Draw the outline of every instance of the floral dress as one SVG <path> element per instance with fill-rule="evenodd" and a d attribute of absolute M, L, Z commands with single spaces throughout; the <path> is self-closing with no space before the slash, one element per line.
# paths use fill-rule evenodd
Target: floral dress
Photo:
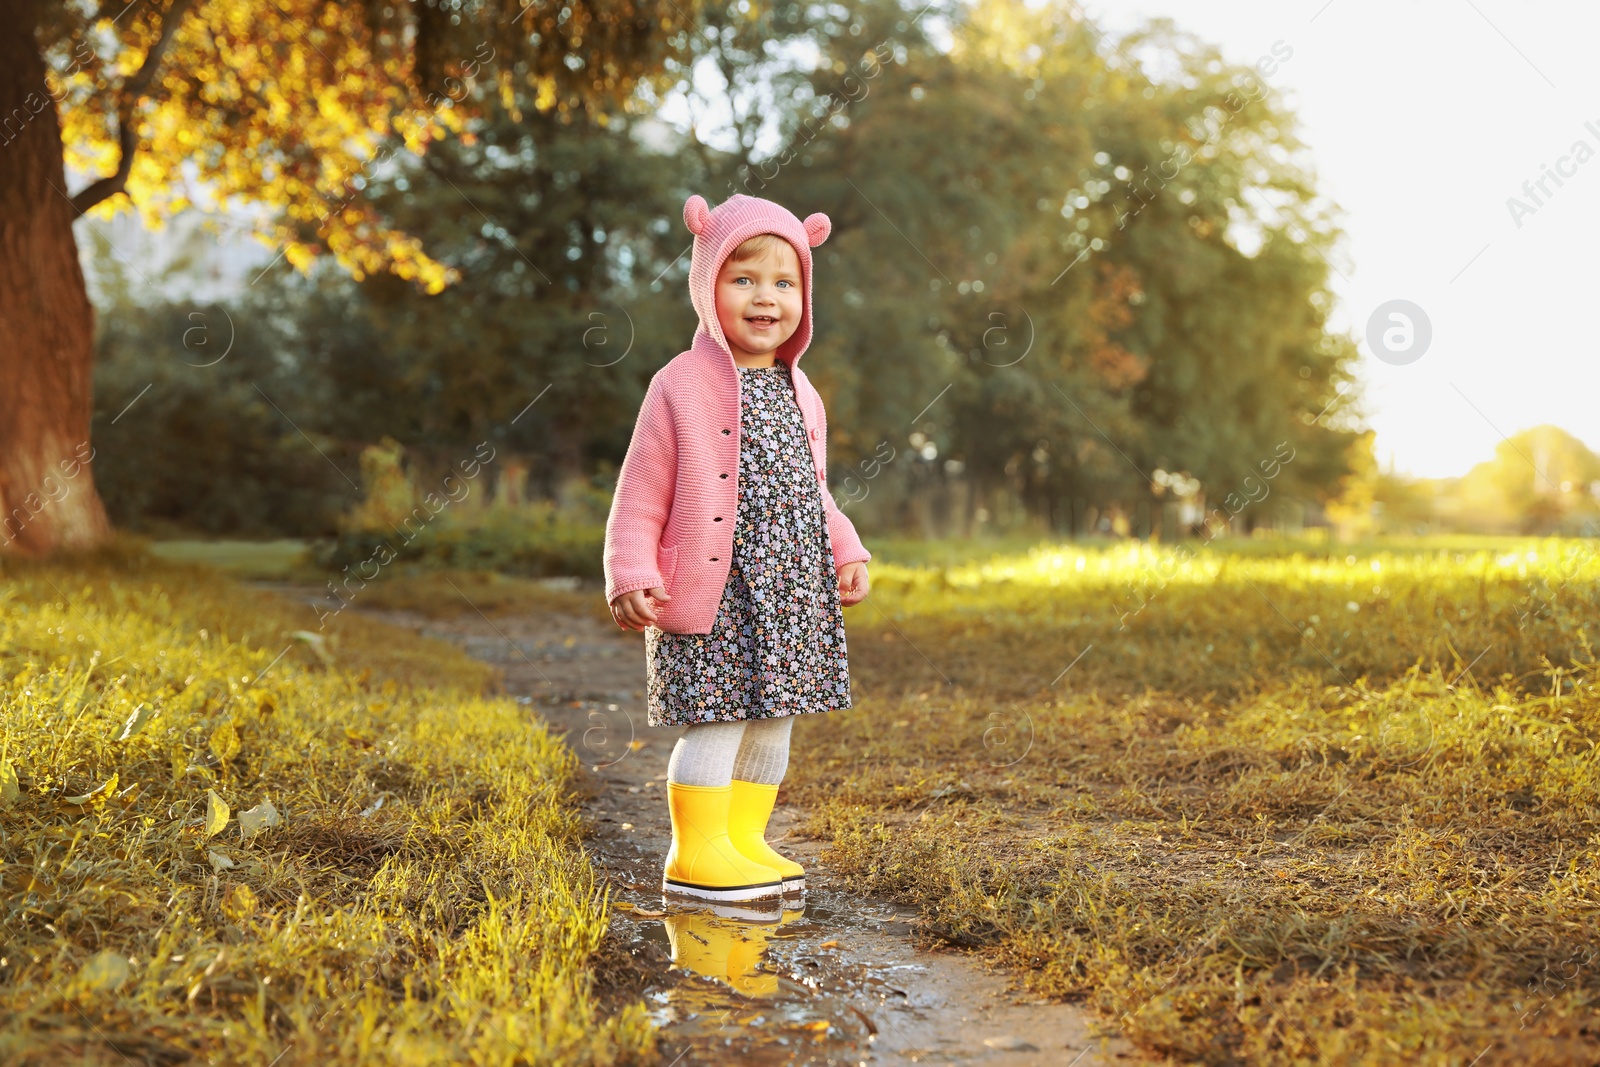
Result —
<path fill-rule="evenodd" d="M 741 387 L 741 433 L 734 545 L 728 578 L 710 634 L 678 634 L 646 628 L 648 723 L 655 727 L 718 721 L 735 721 L 822 712 L 851 706 L 845 635 L 832 548 L 822 496 L 788 365 L 780 360 L 768 368 L 738 368 Z"/>

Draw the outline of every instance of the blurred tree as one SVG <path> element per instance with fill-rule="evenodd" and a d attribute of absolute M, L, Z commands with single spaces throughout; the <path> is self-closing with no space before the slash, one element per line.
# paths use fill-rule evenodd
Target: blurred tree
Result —
<path fill-rule="evenodd" d="M 689 234 L 679 226 L 691 163 L 684 155 L 654 151 L 635 137 L 626 113 L 563 119 L 488 102 L 470 137 L 448 140 L 369 187 L 373 205 L 394 226 L 419 237 L 460 279 L 439 295 L 421 298 L 395 278 L 373 278 L 360 286 L 373 311 L 379 343 L 399 369 L 394 386 L 407 396 L 407 425 L 396 427 L 391 404 L 389 433 L 402 433 L 409 445 L 436 451 L 490 439 L 536 462 L 533 483 L 546 493 L 592 469 L 601 456 L 620 460 L 648 375 L 687 344 L 696 320 L 681 292 L 652 292 L 648 285 L 680 256 Z M 326 360 L 324 373 L 338 375 L 337 360 Z"/>
<path fill-rule="evenodd" d="M 1443 516 L 1439 513 L 1437 485 L 1433 481 L 1413 479 L 1393 472 L 1379 472 L 1373 488 L 1374 502 L 1380 510 L 1379 527 L 1381 531 L 1420 535 L 1433 532 L 1441 528 Z"/>
<path fill-rule="evenodd" d="M 1159 22 L 1119 42 L 1103 37 L 1069 0 L 1025 7 L 1010 0 L 980 0 L 956 20 L 952 50 L 873 48 L 871 29 L 829 39 L 814 80 L 819 100 L 844 72 L 860 82 L 815 136 L 798 130 L 774 157 L 754 167 L 776 200 L 830 213 L 836 232 L 823 251 L 818 297 L 837 296 L 820 316 L 813 372 L 836 396 L 833 455 L 867 457 L 881 436 L 899 443 L 918 432 L 934 443 L 916 450 L 924 465 L 951 461 L 973 485 L 969 509 L 996 510 L 997 494 L 1019 498 L 1053 527 L 1070 529 L 1086 511 L 1078 501 L 1148 519 L 1157 468 L 1197 478 L 1215 507 L 1230 497 L 1257 498 L 1271 472 L 1273 492 L 1323 496 L 1348 469 L 1350 371 L 1357 352 L 1351 340 L 1328 333 L 1330 257 L 1338 236 L 1306 178 L 1291 116 L 1254 71 L 1225 63 L 1214 49 Z M 1153 53 L 1176 70 L 1159 82 L 1130 56 Z M 919 479 L 915 460 L 894 468 L 907 485 Z"/>
<path fill-rule="evenodd" d="M 1103 37 L 1064 0 L 1029 9 L 1014 0 L 911 10 L 889 0 L 847 6 L 703 5 L 694 32 L 623 105 L 541 110 L 537 87 L 462 83 L 448 110 L 462 121 L 421 155 L 399 154 L 361 176 L 361 205 L 377 229 L 416 240 L 451 286 L 430 295 L 396 272 L 348 280 L 332 263 L 256 284 L 239 311 L 250 338 L 221 379 L 264 388 L 324 454 L 331 496 L 345 495 L 362 447 L 387 434 L 404 443 L 414 473 L 491 437 L 551 495 L 576 473 L 600 487 L 625 448 L 644 381 L 691 337 L 683 197 L 699 191 L 716 203 L 737 190 L 832 216 L 835 235 L 817 252 L 817 334 L 805 367 L 828 400 L 836 484 L 871 481 L 893 524 L 935 529 L 928 502 L 964 507 L 969 529 L 981 514 L 1081 532 L 1093 516 L 1119 515 L 1147 534 L 1182 485 L 1184 500 L 1256 499 L 1267 480 L 1273 494 L 1327 497 L 1351 469 L 1350 342 L 1326 330 L 1334 231 L 1294 162 L 1293 125 L 1267 89 L 1161 23 L 1119 43 Z M 137 344 L 120 344 L 112 416 L 149 382 Z M 127 418 L 97 422 L 97 432 L 131 449 L 160 428 L 138 423 L 139 405 Z M 680 133 L 655 117 L 668 87 L 697 125 Z M 280 494 L 255 466 L 228 493 Z M 952 27 L 954 48 L 935 48 L 923 31 L 939 15 Z M 1241 513 L 1245 526 L 1278 504 L 1276 499 Z M 1130 55 L 1169 72 L 1157 82 Z"/>
<path fill-rule="evenodd" d="M 250 339 L 214 376 L 248 385 L 263 374 L 262 384 L 341 471 L 355 472 L 363 445 L 387 434 L 405 441 L 409 473 L 424 480 L 490 436 L 505 460 L 531 475 L 538 495 L 566 495 L 576 481 L 602 487 L 624 451 L 648 375 L 689 342 L 696 320 L 683 288 L 689 236 L 679 220 L 688 193 L 715 190 L 743 157 L 696 144 L 653 118 L 650 88 L 621 109 L 597 107 L 563 115 L 538 112 L 529 90 L 518 88 L 508 97 L 479 85 L 468 89 L 475 116 L 420 157 L 403 152 L 368 176 L 363 197 L 385 227 L 416 237 L 456 280 L 439 294 L 425 295 L 391 273 L 355 281 L 318 263 L 304 280 L 281 264 L 255 283 L 235 311 Z M 765 92 L 765 83 L 744 83 L 742 60 L 729 63 L 720 53 L 730 47 L 760 49 L 760 33 L 795 30 L 784 9 L 754 22 L 731 6 L 707 10 L 693 45 L 667 65 L 687 78 L 687 65 L 716 63 L 741 78 L 739 92 Z M 183 323 L 173 314 L 162 335 L 112 339 L 102 350 L 110 415 L 119 412 L 170 358 Z M 116 476 L 169 477 L 162 460 L 183 453 L 161 422 L 140 421 L 137 412 L 115 424 L 101 419 L 96 431 L 133 462 L 116 464 Z M 253 466 L 206 494 L 205 529 L 240 509 L 218 503 L 240 495 L 271 498 L 288 490 Z M 148 489 L 107 489 L 116 521 L 151 526 L 124 506 L 148 499 Z M 300 532 L 322 534 L 333 519 L 321 514 Z M 127 278 L 101 279 L 105 293 L 125 291 Z M 115 257 L 105 255 L 105 272 L 120 275 Z M 190 472 L 170 473 L 192 491 Z M 305 511 L 284 512 L 306 523 Z"/>
<path fill-rule="evenodd" d="M 0 516 L 25 508 L 32 519 L 8 548 L 34 553 L 97 542 L 108 532 L 108 521 L 87 469 L 80 489 L 52 508 L 33 510 L 41 485 L 89 444 L 94 325 L 72 231 L 73 220 L 86 212 L 105 218 L 127 198 L 153 223 L 186 205 L 191 181 L 202 181 L 221 200 L 234 197 L 285 207 L 274 235 L 289 263 L 302 268 L 326 250 L 357 277 L 386 270 L 435 292 L 453 277 L 415 238 L 387 226 L 362 193 L 397 141 L 419 153 L 444 134 L 463 131 L 474 79 L 490 80 L 508 100 L 520 86 L 532 89 L 535 110 L 566 115 L 622 100 L 642 81 L 660 76 L 694 20 L 696 4 L 669 0 L 532 0 L 429 0 L 400 4 L 379 0 L 335 5 L 318 0 L 157 0 L 123 5 L 82 0 L 14 0 L 0 16 L 0 129 L 8 153 L 0 177 L 0 356 Z M 75 194 L 67 190 L 64 165 L 102 176 Z"/>
<path fill-rule="evenodd" d="M 363 495 L 361 502 L 344 515 L 343 527 L 350 532 L 375 532 L 387 534 L 397 530 L 406 519 L 412 516 L 418 504 L 418 491 L 403 466 L 404 447 L 390 437 L 384 437 L 381 441 L 363 450 L 360 463 Z"/>
<path fill-rule="evenodd" d="M 1571 532 L 1600 516 L 1596 490 L 1600 490 L 1600 458 L 1581 441 L 1558 427 L 1543 424 L 1513 435 L 1497 444 L 1494 458 L 1474 466 L 1456 486 L 1464 518 L 1485 520 L 1525 534 Z"/>
<path fill-rule="evenodd" d="M 848 10 L 796 3 L 754 6 L 736 2 L 700 5 L 695 31 L 665 65 L 680 78 L 669 86 L 699 124 L 679 133 L 653 117 L 663 103 L 665 81 L 643 83 L 623 107 L 560 117 L 539 112 L 520 92 L 486 100 L 464 132 L 370 184 L 368 198 L 390 226 L 417 236 L 460 280 L 438 296 L 422 300 L 392 279 L 374 278 L 361 287 L 376 309 L 382 345 L 402 368 L 400 384 L 417 401 L 422 423 L 405 429 L 407 443 L 435 449 L 495 435 L 517 454 L 531 458 L 533 482 L 547 496 L 577 476 L 620 464 L 648 376 L 689 344 L 697 320 L 685 290 L 690 236 L 681 221 L 684 200 L 695 191 L 717 202 L 738 189 L 761 142 L 802 129 L 810 110 L 815 39 L 859 33 L 869 17 L 893 39 L 916 38 L 915 19 L 891 0 L 877 0 Z"/>
<path fill-rule="evenodd" d="M 1371 533 L 1376 525 L 1374 509 L 1381 478 L 1374 448 L 1375 432 L 1368 430 L 1350 439 L 1349 472 L 1339 479 L 1335 496 L 1326 503 L 1325 512 L 1328 520 L 1337 528 L 1340 540 L 1349 541 Z"/>
<path fill-rule="evenodd" d="M 284 355 L 293 351 L 295 323 L 258 304 L 228 307 L 163 304 L 154 306 L 120 305 L 103 318 L 97 338 L 96 392 L 105 402 L 92 421 L 97 483 L 111 518 L 121 526 L 152 535 L 300 536 L 333 534 L 338 511 L 358 497 L 356 448 L 321 433 L 313 423 L 287 423 L 283 410 L 307 410 L 308 381 Z M 329 329 L 350 340 L 359 335 L 359 318 L 353 326 L 330 321 Z"/>

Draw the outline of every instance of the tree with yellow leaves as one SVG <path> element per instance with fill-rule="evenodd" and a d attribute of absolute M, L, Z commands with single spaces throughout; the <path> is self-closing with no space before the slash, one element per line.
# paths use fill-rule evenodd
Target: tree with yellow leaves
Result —
<path fill-rule="evenodd" d="M 1325 514 L 1336 529 L 1340 542 L 1353 541 L 1374 531 L 1376 523 L 1373 507 L 1381 477 L 1375 450 L 1375 431 L 1364 430 L 1350 437 L 1346 451 L 1349 471 L 1338 479 L 1336 494 L 1324 505 Z"/>
<path fill-rule="evenodd" d="M 183 208 L 255 203 L 280 209 L 261 236 L 298 268 L 327 253 L 357 277 L 387 270 L 435 293 L 453 278 L 413 237 L 389 227 L 362 197 L 368 179 L 400 148 L 423 154 L 441 136 L 467 136 L 482 92 L 495 91 L 508 109 L 525 96 L 542 112 L 568 113 L 621 102 L 640 82 L 662 77 L 697 14 L 696 0 L 358 0 L 10 0 L 0 22 L 0 552 L 39 554 L 103 541 L 110 526 L 93 484 L 90 438 L 94 323 L 72 229 L 80 215 L 102 220 L 131 205 L 153 226 Z M 68 189 L 66 168 L 96 176 L 80 190 Z"/>

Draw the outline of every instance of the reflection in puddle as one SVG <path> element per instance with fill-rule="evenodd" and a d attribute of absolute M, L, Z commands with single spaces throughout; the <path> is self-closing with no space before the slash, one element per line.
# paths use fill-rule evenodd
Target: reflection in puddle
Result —
<path fill-rule="evenodd" d="M 666 929 L 673 963 L 711 980 L 724 983 L 740 994 L 751 998 L 771 997 L 778 992 L 778 973 L 763 967 L 769 940 L 780 928 L 801 918 L 805 913 L 803 907 L 787 911 L 776 903 L 769 911 L 752 907 L 719 905 L 670 912 L 662 921 Z"/>
<path fill-rule="evenodd" d="M 666 917 L 638 924 L 636 937 L 666 944 L 673 967 L 673 979 L 646 994 L 652 1020 L 673 1039 L 686 1042 L 701 1053 L 683 1063 L 734 1062 L 753 1065 L 858 1064 L 869 1049 L 877 1028 L 870 1018 L 850 1001 L 870 987 L 888 988 L 859 964 L 845 964 L 837 952 L 839 932 L 818 921 L 824 909 L 776 901 L 769 905 L 669 904 Z"/>

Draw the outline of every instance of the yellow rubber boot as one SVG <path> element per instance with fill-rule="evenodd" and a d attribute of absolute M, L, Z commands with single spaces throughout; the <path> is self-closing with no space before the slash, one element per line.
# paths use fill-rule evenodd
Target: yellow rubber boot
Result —
<path fill-rule="evenodd" d="M 686 785 L 668 782 L 668 796 L 673 838 L 664 866 L 663 893 L 707 901 L 730 902 L 777 898 L 783 894 L 783 877 L 774 869 L 747 857 L 735 847 L 729 835 L 729 815 L 732 786 L 712 787 Z"/>
<path fill-rule="evenodd" d="M 773 869 L 781 875 L 784 895 L 799 895 L 805 890 L 804 869 L 797 863 L 779 854 L 766 843 L 765 834 L 775 803 L 778 786 L 750 782 L 734 779 L 731 784 L 732 793 L 729 820 L 729 833 L 735 848 L 746 857 Z"/>

